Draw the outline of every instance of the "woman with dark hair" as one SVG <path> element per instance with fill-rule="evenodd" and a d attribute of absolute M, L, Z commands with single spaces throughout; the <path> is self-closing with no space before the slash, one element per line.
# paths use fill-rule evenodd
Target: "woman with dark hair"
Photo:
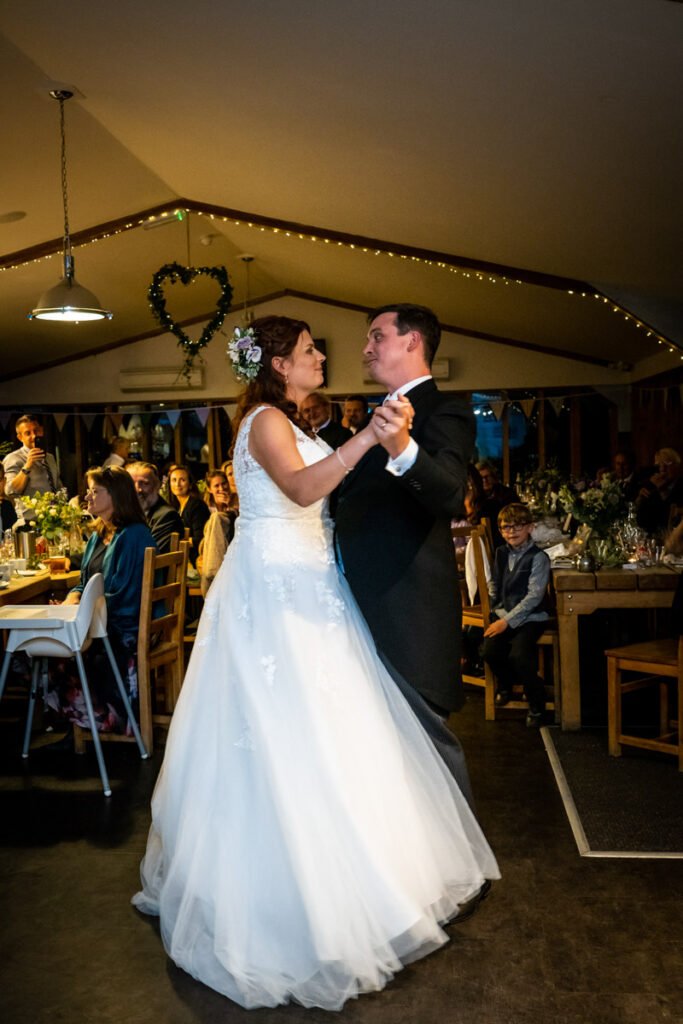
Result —
<path fill-rule="evenodd" d="M 453 520 L 451 525 L 455 527 L 468 526 L 475 526 L 480 523 L 484 497 L 483 485 L 480 474 L 476 466 L 470 463 L 467 468 L 467 486 L 464 498 L 465 519 Z M 456 550 L 465 548 L 467 544 L 467 538 L 456 537 L 453 542 Z"/>
<path fill-rule="evenodd" d="M 404 430 L 412 407 L 398 398 L 376 410 L 370 423 L 334 451 L 315 436 L 297 411 L 301 400 L 321 386 L 323 360 L 305 322 L 274 316 L 257 319 L 247 331 L 237 330 L 228 348 L 234 371 L 248 385 L 240 403 L 234 465 L 241 506 L 234 537 L 207 597 L 189 666 L 170 729 L 163 768 L 152 801 L 153 822 L 142 867 L 143 890 L 132 900 L 143 912 L 160 915 L 161 935 L 170 957 L 190 974 L 247 1008 L 290 1002 L 336 1010 L 359 993 L 383 988 L 404 962 L 421 957 L 448 940 L 441 926 L 499 870 L 464 796 L 378 655 L 352 594 L 336 565 L 327 498 L 383 433 Z"/>
<path fill-rule="evenodd" d="M 88 512 L 95 518 L 94 529 L 83 552 L 80 581 L 69 593 L 64 603 L 69 604 L 79 603 L 86 584 L 93 574 L 102 573 L 107 607 L 107 632 L 124 682 L 128 679 L 131 699 L 136 697 L 136 655 L 143 569 L 145 548 L 156 546 L 141 508 L 132 478 L 122 467 L 112 466 L 104 468 L 92 468 L 86 473 L 87 486 L 86 499 Z M 107 660 L 94 645 L 87 653 L 92 660 L 97 659 L 97 671 L 89 672 L 94 708 L 101 731 L 116 731 L 127 722 L 115 682 L 110 673 Z M 65 674 L 48 696 L 48 704 L 76 724 L 89 725 L 77 675 L 69 671 L 67 664 Z"/>
<path fill-rule="evenodd" d="M 205 525 L 203 538 L 200 544 L 197 568 L 200 573 L 202 594 L 205 597 L 213 579 L 221 565 L 234 534 L 234 525 L 238 510 L 237 493 L 231 489 L 228 475 L 221 470 L 210 470 L 206 476 L 206 484 L 205 499 L 211 513 Z"/>
<path fill-rule="evenodd" d="M 191 564 L 195 567 L 204 529 L 210 513 L 205 502 L 199 496 L 198 491 L 187 466 L 180 464 L 170 466 L 169 474 L 170 504 L 177 509 L 185 527 L 189 532 L 190 545 L 189 556 Z"/>

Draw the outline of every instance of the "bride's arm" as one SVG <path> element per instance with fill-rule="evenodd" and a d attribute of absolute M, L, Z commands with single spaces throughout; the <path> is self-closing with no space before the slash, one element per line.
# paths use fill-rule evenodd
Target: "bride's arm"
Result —
<path fill-rule="evenodd" d="M 251 454 L 288 498 L 304 508 L 331 493 L 339 484 L 349 470 L 355 467 L 365 453 L 378 442 L 371 424 L 356 434 L 332 454 L 312 465 L 306 466 L 299 452 L 290 421 L 279 409 L 271 408 L 262 411 L 252 422 L 249 438 L 249 449 Z"/>

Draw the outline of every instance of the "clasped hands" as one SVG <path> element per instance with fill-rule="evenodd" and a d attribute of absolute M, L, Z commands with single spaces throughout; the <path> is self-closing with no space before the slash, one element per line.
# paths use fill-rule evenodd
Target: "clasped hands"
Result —
<path fill-rule="evenodd" d="M 414 410 L 408 398 L 399 394 L 396 399 L 386 400 L 384 404 L 376 408 L 370 422 L 379 443 L 388 451 L 392 458 L 397 457 L 406 447 L 409 441 L 414 415 Z"/>

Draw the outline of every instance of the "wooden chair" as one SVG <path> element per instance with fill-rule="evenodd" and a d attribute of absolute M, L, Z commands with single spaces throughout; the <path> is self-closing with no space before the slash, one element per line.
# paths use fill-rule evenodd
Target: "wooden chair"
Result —
<path fill-rule="evenodd" d="M 538 673 L 545 684 L 545 712 L 552 712 L 556 722 L 560 722 L 561 710 L 561 689 L 559 683 L 560 675 L 559 636 L 557 626 L 553 619 L 549 619 L 548 624 L 537 640 L 538 654 Z M 513 689 L 513 698 L 502 708 L 496 709 L 494 702 L 494 719 L 496 711 L 500 712 L 508 709 L 529 711 L 528 703 L 524 696 L 522 687 L 516 686 Z M 550 677 L 552 681 L 548 683 L 549 667 L 552 674 Z"/>
<path fill-rule="evenodd" d="M 459 574 L 460 588 L 463 607 L 470 604 L 467 587 L 466 576 L 465 557 L 466 545 L 474 528 L 472 524 L 465 524 L 456 526 L 451 525 L 451 536 L 454 542 L 456 562 Z M 455 546 L 455 542 L 459 539 L 465 540 L 465 546 Z"/>
<path fill-rule="evenodd" d="M 143 571 L 137 653 L 137 667 L 140 731 L 148 754 L 153 751 L 153 729 L 156 724 L 168 727 L 181 687 L 184 674 L 183 634 L 188 546 L 183 540 L 177 550 L 159 555 L 155 548 L 146 548 Z M 116 742 L 130 742 L 132 738 L 124 734 L 100 733 L 100 740 Z M 76 750 L 81 753 L 90 735 L 90 731 L 79 729 L 76 733 Z"/>
<path fill-rule="evenodd" d="M 189 542 L 181 541 L 177 550 L 160 556 L 154 549 L 146 549 L 144 563 L 140 624 L 138 639 L 138 676 L 140 696 L 140 713 L 143 736 L 149 735 L 148 750 L 152 750 L 154 725 L 159 725 L 168 728 L 180 691 L 184 676 L 184 646 L 183 642 Z M 158 607 L 163 607 L 164 615 L 157 615 Z M 145 695 L 145 707 L 143 711 L 143 687 Z"/>
<path fill-rule="evenodd" d="M 453 527 L 452 531 L 469 529 L 470 542 L 473 546 L 478 592 L 478 602 L 474 604 L 464 603 L 462 610 L 462 627 L 471 626 L 484 630 L 490 622 L 490 607 L 484 559 L 487 558 L 484 526 L 480 525 L 472 528 Z M 463 671 L 462 682 L 484 688 L 485 700 L 485 719 L 495 720 L 495 677 L 489 666 L 484 664 L 484 676 L 477 676 Z"/>
<path fill-rule="evenodd" d="M 546 683 L 546 711 L 552 711 L 557 722 L 560 718 L 561 702 L 559 646 L 559 635 L 555 621 L 551 618 L 537 641 L 539 657 L 538 669 L 540 677 L 546 682 L 548 675 L 548 661 L 552 672 L 552 683 Z M 463 625 L 473 625 L 485 629 L 490 622 L 491 612 L 484 562 L 486 555 L 485 527 L 481 526 L 472 531 L 472 544 L 476 537 L 480 539 L 473 549 L 477 576 L 479 604 L 463 608 Z M 463 674 L 463 681 L 476 685 L 483 685 L 485 689 L 485 720 L 495 720 L 497 711 L 501 712 L 503 708 L 497 709 L 495 704 L 496 678 L 490 667 L 484 663 L 484 678 Z M 504 706 L 505 710 L 528 710 L 528 703 L 525 698 L 521 687 L 514 687 L 512 699 Z"/>
<path fill-rule="evenodd" d="M 676 639 L 655 640 L 606 650 L 608 673 L 608 745 L 610 756 L 621 757 L 623 745 L 670 754 L 677 757 L 679 771 L 683 771 L 683 635 Z M 624 695 L 648 688 L 658 689 L 659 713 L 659 733 L 655 736 L 624 734 L 622 712 Z"/>
<path fill-rule="evenodd" d="M 492 563 L 494 554 L 493 531 L 490 518 L 486 517 L 481 517 L 480 524 L 484 529 L 483 538 L 482 538 L 485 545 L 486 553 L 490 563 Z"/>

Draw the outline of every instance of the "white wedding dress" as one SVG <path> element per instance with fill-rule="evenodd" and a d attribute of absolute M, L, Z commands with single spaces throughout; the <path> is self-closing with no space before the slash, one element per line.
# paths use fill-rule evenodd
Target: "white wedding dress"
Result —
<path fill-rule="evenodd" d="M 132 901 L 143 912 L 159 915 L 163 941 L 170 958 L 188 973 L 247 1008 L 289 1002 L 335 1010 L 358 993 L 381 989 L 403 964 L 434 950 L 448 939 L 441 926 L 489 878 L 499 878 L 497 863 L 466 801 L 377 656 L 366 625 L 336 564 L 326 500 L 302 510 L 284 495 L 247 451 L 251 423 L 261 406 L 242 423 L 233 461 L 241 503 L 235 538 L 209 591 L 152 802 L 152 825 L 141 873 L 144 888 Z M 301 456 L 308 465 L 328 455 L 331 449 L 293 427 Z"/>

